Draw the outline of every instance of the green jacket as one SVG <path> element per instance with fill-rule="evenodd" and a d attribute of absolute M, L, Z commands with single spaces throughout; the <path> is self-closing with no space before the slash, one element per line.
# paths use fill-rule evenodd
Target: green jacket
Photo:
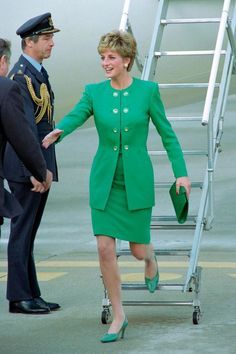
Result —
<path fill-rule="evenodd" d="M 129 210 L 134 210 L 152 207 L 155 203 L 154 188 L 154 177 L 152 164 L 147 149 L 147 141 L 150 117 L 162 139 L 163 144 L 168 154 L 175 177 L 188 176 L 181 148 L 176 136 L 170 124 L 165 115 L 164 107 L 160 98 L 158 87 L 156 83 L 134 78 L 132 84 L 124 90 L 117 90 L 112 88 L 109 79 L 100 83 L 87 85 L 81 99 L 69 113 L 57 124 L 57 128 L 64 130 L 59 141 L 85 122 L 93 114 L 99 138 L 99 145 L 93 161 L 90 176 L 90 204 L 92 208 L 104 210 L 108 200 L 117 163 L 118 155 L 121 150 L 123 158 L 124 174 L 128 205 Z"/>

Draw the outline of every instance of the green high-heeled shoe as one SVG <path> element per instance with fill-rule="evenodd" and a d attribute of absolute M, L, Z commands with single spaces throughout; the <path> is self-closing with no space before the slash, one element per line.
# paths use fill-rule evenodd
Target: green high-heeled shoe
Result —
<path fill-rule="evenodd" d="M 126 329 L 128 325 L 128 321 L 126 317 L 120 329 L 117 333 L 107 333 L 102 336 L 104 337 L 101 337 L 100 341 L 103 343 L 115 342 L 116 341 L 120 338 L 119 337 L 122 339 L 124 338 L 124 334 Z"/>
<path fill-rule="evenodd" d="M 159 281 L 159 277 L 158 264 L 157 266 L 157 271 L 155 276 L 154 277 L 150 279 L 150 278 L 145 277 L 145 283 L 150 293 L 154 293 L 158 285 Z M 157 260 L 155 255 L 155 260 L 157 265 Z"/>
<path fill-rule="evenodd" d="M 154 293 L 158 285 L 159 281 L 159 272 L 157 271 L 156 275 L 151 279 L 150 279 L 146 277 L 145 278 L 145 283 L 150 293 Z"/>

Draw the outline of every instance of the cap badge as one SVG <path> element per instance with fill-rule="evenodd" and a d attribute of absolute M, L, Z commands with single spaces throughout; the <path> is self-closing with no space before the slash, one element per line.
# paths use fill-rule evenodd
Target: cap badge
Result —
<path fill-rule="evenodd" d="M 50 16 L 48 19 L 48 21 L 50 26 L 53 27 L 53 22 Z"/>

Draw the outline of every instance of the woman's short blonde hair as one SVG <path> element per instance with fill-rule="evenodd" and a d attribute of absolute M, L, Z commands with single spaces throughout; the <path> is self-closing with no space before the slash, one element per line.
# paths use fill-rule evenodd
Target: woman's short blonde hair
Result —
<path fill-rule="evenodd" d="M 98 48 L 97 48 L 100 55 L 106 50 L 109 49 L 118 53 L 124 58 L 130 58 L 130 62 L 128 66 L 127 70 L 130 71 L 133 65 L 136 53 L 137 47 L 136 41 L 132 34 L 128 32 L 116 30 L 114 30 L 102 36 L 99 42 Z"/>

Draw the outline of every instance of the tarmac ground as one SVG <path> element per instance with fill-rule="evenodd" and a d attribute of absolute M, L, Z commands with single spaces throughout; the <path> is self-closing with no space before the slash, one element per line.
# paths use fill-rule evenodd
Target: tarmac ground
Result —
<path fill-rule="evenodd" d="M 7 259 L 6 252 L 10 222 L 6 221 L 2 229 L 0 256 L 0 319 L 0 354 L 85 354 L 125 353 L 136 354 L 156 353 L 165 354 L 191 354 L 195 353 L 210 354 L 234 354 L 236 350 L 236 243 L 235 230 L 236 224 L 235 209 L 236 191 L 235 187 L 236 173 L 235 159 L 236 103 L 236 96 L 230 96 L 228 105 L 222 142 L 223 151 L 219 155 L 215 176 L 215 217 L 212 229 L 203 233 L 198 265 L 202 267 L 202 273 L 200 297 L 203 315 L 198 325 L 192 323 L 193 308 L 186 306 L 130 306 L 125 308 L 129 323 L 124 339 L 110 344 L 101 344 L 99 338 L 106 332 L 108 325 L 101 324 L 102 303 L 104 289 L 100 276 L 95 238 L 92 234 L 88 201 L 88 185 L 89 171 L 93 155 L 96 149 L 97 139 L 94 128 L 80 129 L 57 146 L 57 153 L 60 176 L 60 182 L 53 185 L 43 220 L 35 243 L 35 256 L 39 281 L 43 298 L 60 303 L 62 309 L 47 315 L 36 316 L 8 313 L 8 301 L 5 299 L 7 272 Z M 184 282 L 188 264 L 186 257 L 159 257 L 160 282 Z M 123 300 L 191 300 L 194 294 L 168 291 L 156 291 L 153 295 L 145 291 L 123 290 Z M 152 230 L 152 240 L 156 248 L 164 247 L 168 244 L 189 245 L 192 240 L 192 232 L 173 231 L 169 232 Z M 121 256 L 119 261 L 123 282 L 134 281 L 143 282 L 143 263 L 135 260 L 130 256 Z M 198 142 L 198 129 L 191 135 L 187 127 L 182 126 L 177 134 L 188 144 Z M 199 173 L 198 162 L 190 160 L 188 164 L 192 181 Z M 155 144 L 156 132 L 151 128 L 149 144 L 152 148 Z M 165 212 L 169 207 L 167 200 L 162 203 L 158 200 L 156 208 L 162 207 Z M 165 162 L 159 161 L 159 171 Z M 196 208 L 196 202 L 192 201 L 192 209 Z"/>

